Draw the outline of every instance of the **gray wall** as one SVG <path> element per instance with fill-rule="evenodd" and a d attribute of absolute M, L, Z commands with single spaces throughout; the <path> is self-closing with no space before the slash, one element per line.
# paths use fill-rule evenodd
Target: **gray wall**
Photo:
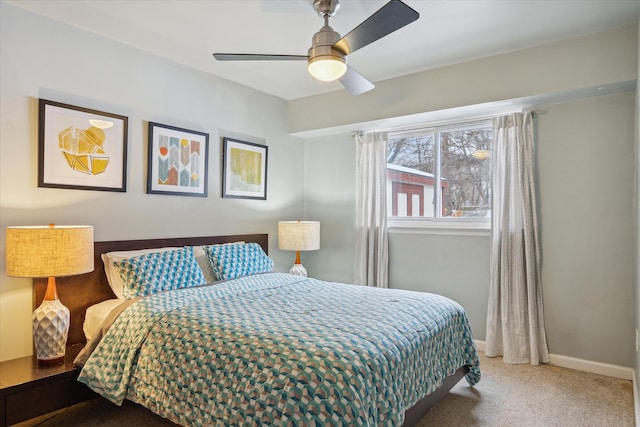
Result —
<path fill-rule="evenodd" d="M 542 259 L 542 273 L 548 341 L 550 352 L 591 360 L 633 367 L 635 343 L 633 291 L 634 259 L 633 234 L 634 119 L 635 101 L 633 93 L 546 106 L 546 112 L 537 117 L 538 163 Z"/>
<path fill-rule="evenodd" d="M 353 281 L 353 271 L 355 238 L 354 231 L 355 209 L 355 144 L 352 136 L 347 134 L 315 138 L 305 142 L 305 214 L 305 219 L 321 221 L 321 250 L 303 254 L 303 263 L 307 268 L 310 275 L 325 280 L 349 283 Z"/>
<path fill-rule="evenodd" d="M 633 231 L 634 130 L 635 98 L 632 92 L 577 101 L 540 106 L 547 111 L 537 115 L 534 122 L 538 153 L 538 175 L 543 287 L 548 344 L 552 353 L 600 362 L 634 367 L 634 262 Z M 390 287 L 438 293 L 458 301 L 468 312 L 475 338 L 485 339 L 487 301 L 488 297 L 490 241 L 488 235 L 446 234 L 396 229 L 390 230 Z M 307 169 L 307 215 L 322 221 L 323 248 L 316 254 L 310 254 L 309 274 L 322 278 L 350 281 L 353 274 L 353 210 L 342 202 L 335 204 L 330 201 L 334 194 L 343 200 L 354 195 L 355 177 L 353 170 L 355 151 L 353 137 L 347 135 L 311 139 L 306 142 L 307 156 L 314 164 Z M 325 254 L 325 246 L 330 246 L 331 254 Z"/>
<path fill-rule="evenodd" d="M 462 305 L 467 313 L 476 339 L 483 340 L 485 336 L 489 282 L 489 267 L 490 239 L 487 232 L 476 235 L 428 233 L 395 229 L 391 231 L 389 239 L 389 279 L 390 287 L 435 293 L 449 297 Z"/>
<path fill-rule="evenodd" d="M 2 2 L 0 8 L 0 210 L 0 361 L 32 354 L 31 334 L 32 290 L 31 280 L 6 277 L 5 263 L 5 226 L 14 225 L 89 223 L 95 227 L 95 240 L 104 240 L 265 232 L 270 234 L 270 254 L 275 260 L 277 269 L 288 270 L 291 254 L 277 250 L 276 225 L 278 220 L 303 216 L 304 210 L 304 145 L 301 139 L 288 135 L 286 127 L 286 101 L 212 76 L 37 15 Z M 38 97 L 129 116 L 127 193 L 37 188 L 37 107 Z M 205 198 L 146 194 L 147 121 L 152 121 L 210 133 L 209 167 L 209 196 Z M 267 201 L 221 199 L 221 136 L 231 135 L 268 145 L 269 153 Z"/>
<path fill-rule="evenodd" d="M 640 379 L 640 352 L 638 352 L 638 332 L 640 329 L 640 84 L 636 90 L 636 95 L 635 128 L 636 132 L 635 139 L 635 230 L 635 264 L 636 268 L 635 273 L 635 317 L 636 339 L 636 356 L 635 365 L 636 385 Z M 638 32 L 637 62 L 638 74 L 640 77 L 640 23 L 639 21 Z M 636 412 L 636 424 L 640 423 L 640 414 Z M 634 396 L 636 400 L 636 404 L 640 403 L 640 396 Z"/>

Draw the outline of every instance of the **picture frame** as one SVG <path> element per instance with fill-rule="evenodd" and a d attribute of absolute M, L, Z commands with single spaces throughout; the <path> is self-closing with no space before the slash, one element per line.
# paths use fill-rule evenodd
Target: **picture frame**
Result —
<path fill-rule="evenodd" d="M 38 187 L 126 192 L 128 117 L 111 113 L 39 98 L 38 139 Z"/>
<path fill-rule="evenodd" d="M 268 155 L 268 146 L 244 141 L 224 136 L 223 141 L 223 161 L 222 194 L 222 198 L 236 198 L 266 200 L 267 196 L 267 177 Z"/>
<path fill-rule="evenodd" d="M 177 195 L 184 196 L 207 197 L 208 191 L 208 162 L 209 134 L 154 122 L 149 122 L 148 131 L 148 166 L 147 193 L 152 194 Z"/>

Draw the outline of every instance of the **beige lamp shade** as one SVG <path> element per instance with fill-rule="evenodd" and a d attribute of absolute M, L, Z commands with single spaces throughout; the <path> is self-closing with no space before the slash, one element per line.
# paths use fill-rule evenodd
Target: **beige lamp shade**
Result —
<path fill-rule="evenodd" d="M 316 221 L 280 221 L 278 224 L 278 239 L 279 249 L 296 251 L 296 255 L 295 262 L 289 273 L 294 275 L 307 276 L 307 272 L 301 262 L 300 251 L 305 251 L 318 250 L 320 247 L 320 223 Z"/>
<path fill-rule="evenodd" d="M 278 224 L 278 241 L 279 249 L 284 250 L 305 251 L 316 250 L 320 249 L 320 222 L 314 221 L 280 221 Z"/>
<path fill-rule="evenodd" d="M 6 227 L 6 257 L 7 275 L 14 277 L 28 277 L 32 278 L 59 277 L 86 273 L 94 270 L 94 255 L 93 251 L 94 243 L 92 226 L 30 226 Z"/>

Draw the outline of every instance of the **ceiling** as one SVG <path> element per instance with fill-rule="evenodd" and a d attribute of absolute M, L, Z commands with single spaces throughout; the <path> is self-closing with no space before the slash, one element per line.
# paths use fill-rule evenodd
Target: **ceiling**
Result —
<path fill-rule="evenodd" d="M 160 1 L 140 0 L 2 0 L 169 59 L 288 100 L 343 89 L 338 82 L 319 82 L 309 75 L 304 61 L 218 62 L 212 56 L 212 52 L 291 54 L 306 54 L 313 36 L 324 24 L 313 9 L 311 0 L 164 0 Z M 564 39 L 638 23 L 640 12 L 640 0 L 403 0 L 421 14 L 417 21 L 349 55 L 349 64 L 372 82 Z M 343 36 L 385 4 L 388 0 L 342 0 L 339 10 L 329 23 Z"/>

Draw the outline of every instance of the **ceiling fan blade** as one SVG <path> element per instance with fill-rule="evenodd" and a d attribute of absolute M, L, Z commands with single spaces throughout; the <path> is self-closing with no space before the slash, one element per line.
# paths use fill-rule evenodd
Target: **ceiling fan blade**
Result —
<path fill-rule="evenodd" d="M 332 46 L 345 54 L 349 54 L 379 39 L 384 37 L 418 19 L 420 14 L 400 0 L 391 0 Z"/>
<path fill-rule="evenodd" d="M 249 61 L 272 60 L 307 60 L 309 56 L 305 55 L 292 55 L 270 54 L 256 54 L 222 53 L 213 53 L 214 58 L 220 61 Z"/>
<path fill-rule="evenodd" d="M 364 93 L 369 91 L 375 88 L 375 85 L 368 80 L 347 64 L 347 69 L 344 75 L 338 79 L 341 83 L 351 95 L 357 96 Z"/>

